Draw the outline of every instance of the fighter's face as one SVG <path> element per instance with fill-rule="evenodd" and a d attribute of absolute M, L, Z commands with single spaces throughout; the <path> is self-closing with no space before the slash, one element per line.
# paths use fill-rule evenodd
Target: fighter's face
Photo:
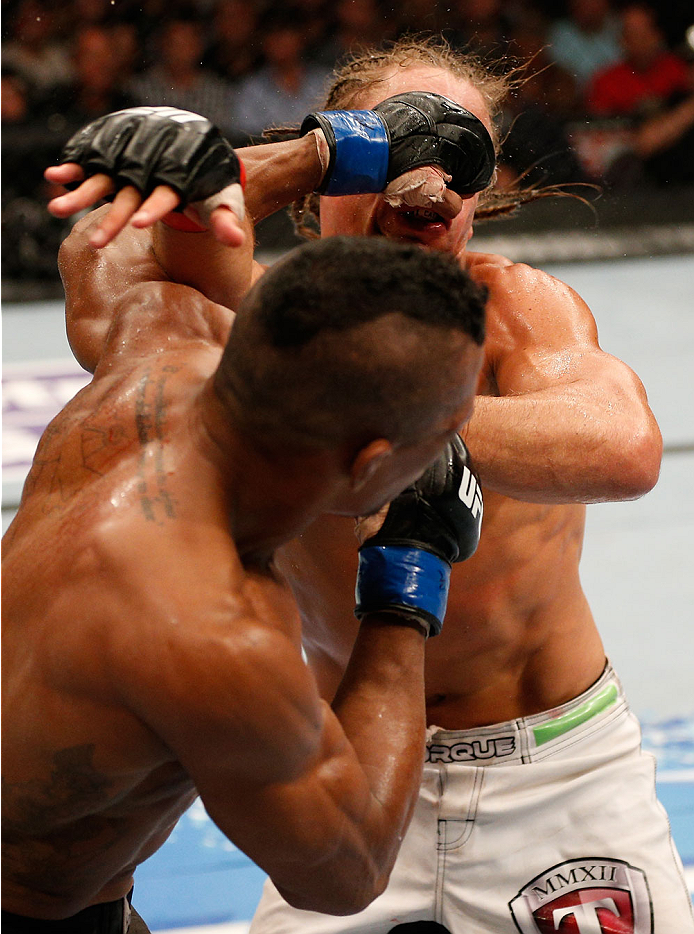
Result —
<path fill-rule="evenodd" d="M 472 223 L 480 194 L 464 196 L 461 212 L 452 220 L 440 218 L 432 219 L 424 212 L 409 208 L 392 208 L 379 193 L 336 197 L 322 197 L 320 213 L 322 236 L 341 234 L 386 236 L 393 239 L 417 242 L 429 247 L 456 255 L 463 251 L 472 234 Z M 407 91 L 429 91 L 443 95 L 458 103 L 476 116 L 490 129 L 490 120 L 482 95 L 468 82 L 437 68 L 420 65 L 388 71 L 366 91 L 353 106 L 361 108 L 371 108 L 385 99 Z"/>

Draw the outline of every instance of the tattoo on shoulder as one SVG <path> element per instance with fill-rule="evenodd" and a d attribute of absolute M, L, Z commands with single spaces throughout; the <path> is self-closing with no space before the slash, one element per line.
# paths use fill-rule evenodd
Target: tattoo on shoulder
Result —
<path fill-rule="evenodd" d="M 179 366 L 164 366 L 154 378 L 150 368 L 146 370 L 138 384 L 135 403 L 135 420 L 140 452 L 138 467 L 138 487 L 141 507 L 147 520 L 162 524 L 164 518 L 176 518 L 176 502 L 168 487 L 167 473 L 164 460 L 167 406 L 165 389 L 167 380 L 171 374 L 178 372 Z"/>
<path fill-rule="evenodd" d="M 136 470 L 137 492 L 145 520 L 161 524 L 176 517 L 177 503 L 170 485 L 166 462 L 169 399 L 168 380 L 182 369 L 179 365 L 148 366 L 130 389 L 117 387 L 98 397 L 94 408 L 85 418 L 83 405 L 74 400 L 60 414 L 45 430 L 38 447 L 26 484 L 26 491 L 42 490 L 42 511 L 46 514 L 64 505 L 92 479 L 108 475 L 122 457 L 136 452 Z"/>

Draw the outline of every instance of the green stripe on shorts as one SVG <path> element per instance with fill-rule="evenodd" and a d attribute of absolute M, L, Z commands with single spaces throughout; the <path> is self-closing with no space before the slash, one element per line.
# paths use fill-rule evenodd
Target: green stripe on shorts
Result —
<path fill-rule="evenodd" d="M 605 709 L 616 701 L 618 694 L 617 685 L 611 684 L 596 696 L 565 715 L 554 719 L 533 728 L 533 732 L 537 746 L 543 744 L 567 732 L 588 720 Z"/>

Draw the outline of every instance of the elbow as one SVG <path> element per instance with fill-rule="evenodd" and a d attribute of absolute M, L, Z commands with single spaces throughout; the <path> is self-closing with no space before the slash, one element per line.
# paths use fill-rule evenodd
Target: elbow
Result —
<path fill-rule="evenodd" d="M 613 478 L 618 489 L 618 500 L 633 500 L 642 497 L 654 488 L 658 480 L 661 466 L 663 446 L 661 432 L 652 416 L 646 423 L 634 429 L 617 451 L 613 463 L 619 467 Z"/>
<path fill-rule="evenodd" d="M 356 880 L 353 873 L 340 878 L 333 877 L 329 886 L 325 886 L 320 892 L 314 892 L 310 894 L 278 889 L 283 898 L 294 908 L 336 916 L 349 916 L 363 911 L 380 895 L 385 891 L 390 873 L 381 873 L 371 872 Z"/>

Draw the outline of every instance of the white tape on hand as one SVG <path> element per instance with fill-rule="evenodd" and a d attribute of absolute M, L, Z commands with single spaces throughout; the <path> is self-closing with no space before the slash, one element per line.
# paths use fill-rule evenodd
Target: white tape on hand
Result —
<path fill-rule="evenodd" d="M 211 215 L 216 208 L 223 206 L 231 209 L 240 222 L 245 218 L 245 206 L 242 186 L 236 182 L 201 201 L 191 202 L 184 211 L 187 215 L 190 209 L 189 217 L 209 228 Z"/>
<path fill-rule="evenodd" d="M 409 171 L 390 182 L 384 192 L 384 198 L 391 207 L 397 208 L 402 206 L 426 208 L 443 202 L 447 184 L 453 178 L 437 166 L 422 166 Z"/>

